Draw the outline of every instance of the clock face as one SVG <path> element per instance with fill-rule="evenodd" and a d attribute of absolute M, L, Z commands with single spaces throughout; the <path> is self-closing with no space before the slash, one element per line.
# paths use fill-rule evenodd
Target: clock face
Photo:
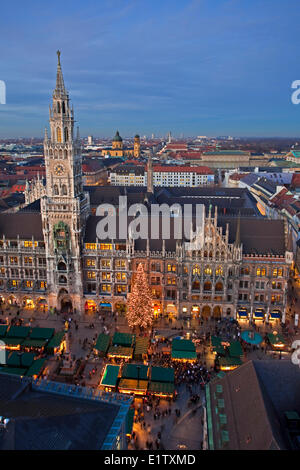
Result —
<path fill-rule="evenodd" d="M 65 170 L 63 165 L 61 164 L 57 164 L 54 168 L 54 172 L 57 176 L 61 176 L 64 172 Z"/>

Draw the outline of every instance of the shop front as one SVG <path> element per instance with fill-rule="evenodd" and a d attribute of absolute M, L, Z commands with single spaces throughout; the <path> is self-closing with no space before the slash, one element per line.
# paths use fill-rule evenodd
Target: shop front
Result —
<path fill-rule="evenodd" d="M 94 300 L 88 299 L 85 303 L 85 313 L 88 314 L 92 314 L 96 313 L 97 309 L 97 304 Z"/>

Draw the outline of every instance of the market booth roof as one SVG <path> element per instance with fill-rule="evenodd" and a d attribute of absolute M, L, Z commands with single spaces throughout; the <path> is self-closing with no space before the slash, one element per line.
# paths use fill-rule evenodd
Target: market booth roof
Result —
<path fill-rule="evenodd" d="M 156 382 L 170 383 L 174 383 L 174 379 L 175 377 L 174 373 L 174 369 L 170 368 L 153 366 L 151 369 L 151 381 Z"/>
<path fill-rule="evenodd" d="M 112 345 L 122 346 L 127 347 L 132 347 L 134 343 L 135 339 L 135 335 L 133 334 L 126 333 L 116 332 L 113 337 L 112 340 Z"/>
<path fill-rule="evenodd" d="M 0 325 L 0 338 L 6 335 L 7 329 L 8 329 L 8 325 Z"/>
<path fill-rule="evenodd" d="M 130 408 L 127 414 L 126 423 L 126 436 L 131 436 L 133 428 L 134 420 L 135 409 L 134 408 Z"/>
<path fill-rule="evenodd" d="M 24 343 L 24 338 L 13 338 L 5 337 L 1 339 L 5 344 L 8 347 L 16 347 L 22 345 L 23 341 Z"/>
<path fill-rule="evenodd" d="M 222 370 L 232 370 L 242 364 L 241 358 L 235 357 L 225 356 L 227 357 L 223 357 L 219 358 L 219 363 L 221 371 Z"/>
<path fill-rule="evenodd" d="M 139 337 L 137 338 L 136 339 L 135 348 L 134 352 L 134 356 L 142 356 L 148 353 L 149 342 L 148 338 Z"/>
<path fill-rule="evenodd" d="M 27 368 L 24 368 L 8 367 L 4 367 L 0 369 L 0 372 L 3 373 L 15 375 L 22 376 L 26 375 Z"/>
<path fill-rule="evenodd" d="M 31 366 L 35 358 L 35 354 L 31 353 L 20 353 L 16 351 L 12 351 L 14 352 L 11 352 L 7 360 L 7 364 L 9 367 L 28 368 Z"/>
<path fill-rule="evenodd" d="M 48 340 L 52 338 L 54 334 L 55 330 L 54 328 L 40 328 L 37 327 L 33 328 L 30 335 L 30 339 Z"/>
<path fill-rule="evenodd" d="M 128 358 L 132 358 L 133 354 L 133 348 L 131 347 L 114 346 L 110 346 L 109 351 L 108 349 L 107 356 L 110 357 Z"/>
<path fill-rule="evenodd" d="M 51 339 L 47 345 L 47 351 L 50 351 L 48 350 L 59 348 L 61 344 L 64 339 L 65 333 L 65 331 L 59 331 L 61 332 L 57 332 Z"/>
<path fill-rule="evenodd" d="M 34 361 L 28 370 L 26 374 L 26 376 L 30 376 L 30 377 L 34 376 L 38 376 L 42 371 L 44 367 L 45 361 L 46 363 L 46 358 L 35 359 Z"/>
<path fill-rule="evenodd" d="M 286 344 L 284 337 L 280 334 L 278 334 L 268 333 L 268 338 L 272 346 L 278 348 L 283 348 Z"/>
<path fill-rule="evenodd" d="M 100 384 L 101 386 L 116 387 L 120 369 L 120 366 L 117 365 L 107 364 L 104 371 Z"/>
<path fill-rule="evenodd" d="M 195 351 L 184 351 L 172 350 L 171 357 L 172 359 L 179 360 L 195 360 L 197 359 L 197 355 Z"/>
<path fill-rule="evenodd" d="M 22 347 L 32 348 L 36 349 L 40 349 L 44 347 L 47 343 L 47 341 L 46 340 L 38 339 L 33 339 L 29 338 L 22 343 Z"/>
<path fill-rule="evenodd" d="M 132 393 L 137 392 L 143 394 L 147 393 L 148 384 L 148 380 L 143 380 L 129 379 L 121 378 L 118 386 L 119 392 L 124 393 Z"/>
<path fill-rule="evenodd" d="M 96 343 L 94 347 L 97 351 L 106 354 L 107 351 L 109 347 L 110 341 L 110 336 L 106 334 L 101 333 L 98 337 Z"/>
<path fill-rule="evenodd" d="M 174 384 L 169 382 L 161 382 L 151 381 L 149 385 L 149 392 L 150 392 L 157 395 L 166 396 L 172 396 L 174 393 Z"/>
<path fill-rule="evenodd" d="M 195 347 L 194 343 L 190 340 L 182 339 L 173 339 L 172 342 L 172 350 L 181 351 L 195 351 Z"/>
<path fill-rule="evenodd" d="M 239 357 L 243 356 L 243 350 L 241 345 L 239 341 L 232 341 L 231 343 L 230 341 L 229 352 L 229 356 L 232 357 Z"/>
<path fill-rule="evenodd" d="M 147 380 L 148 378 L 149 367 L 143 364 L 126 364 L 123 366 L 122 375 L 122 379 L 132 379 Z"/>
<path fill-rule="evenodd" d="M 19 326 L 11 326 L 7 332 L 6 335 L 6 337 L 11 338 L 21 338 L 25 339 L 29 335 L 30 329 L 29 327 Z"/>

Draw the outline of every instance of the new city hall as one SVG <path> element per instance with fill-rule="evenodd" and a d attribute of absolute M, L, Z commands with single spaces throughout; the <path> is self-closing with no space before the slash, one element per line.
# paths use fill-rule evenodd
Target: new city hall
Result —
<path fill-rule="evenodd" d="M 0 214 L 0 294 L 2 302 L 16 304 L 26 308 L 44 308 L 92 313 L 102 309 L 124 312 L 133 274 L 139 263 L 143 264 L 153 295 L 153 314 L 172 317 L 230 317 L 285 318 L 286 292 L 290 266 L 293 261 L 291 240 L 285 220 L 270 220 L 263 217 L 256 208 L 256 202 L 247 189 L 211 187 L 171 188 L 154 188 L 151 156 L 147 168 L 147 187 L 83 186 L 81 147 L 79 133 L 74 134 L 74 115 L 65 86 L 58 53 L 57 79 L 50 109 L 50 134 L 45 130 L 44 153 L 46 172 L 46 185 L 39 198 L 16 213 Z M 127 197 L 128 205 L 143 204 L 148 208 L 153 204 L 205 205 L 204 230 L 195 237 L 201 237 L 198 249 L 190 250 L 186 238 L 176 239 L 172 230 L 175 218 L 171 218 L 171 235 L 167 240 L 162 237 L 144 239 L 131 237 L 108 239 L 97 239 L 97 225 L 101 216 L 96 215 L 96 208 L 103 203 L 118 206 L 120 196 Z"/>

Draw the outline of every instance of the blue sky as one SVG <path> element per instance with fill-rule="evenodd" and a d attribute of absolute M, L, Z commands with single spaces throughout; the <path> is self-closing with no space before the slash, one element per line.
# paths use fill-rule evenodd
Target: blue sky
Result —
<path fill-rule="evenodd" d="M 0 105 L 0 138 L 19 136 L 40 136 L 48 120 L 48 108 L 55 82 L 57 49 L 62 51 L 61 59 L 66 85 L 71 97 L 82 135 L 111 136 L 118 128 L 122 136 L 140 134 L 166 134 L 169 130 L 178 135 L 291 136 L 300 136 L 300 105 L 291 104 L 291 83 L 300 78 L 300 37 L 298 29 L 300 22 L 300 0 L 105 0 L 23 1 L 15 0 L 1 3 L 0 20 L 0 79 L 7 83 L 7 105 Z"/>

